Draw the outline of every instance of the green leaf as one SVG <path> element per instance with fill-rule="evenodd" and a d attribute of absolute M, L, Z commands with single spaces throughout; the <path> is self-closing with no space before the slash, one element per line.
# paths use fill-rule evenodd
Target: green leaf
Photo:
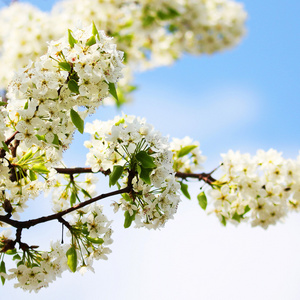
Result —
<path fill-rule="evenodd" d="M 21 258 L 19 254 L 17 254 L 13 256 L 13 260 L 20 260 Z"/>
<path fill-rule="evenodd" d="M 4 106 L 8 104 L 7 103 L 2 101 L 0 101 L 0 106 Z"/>
<path fill-rule="evenodd" d="M 86 43 L 86 46 L 91 46 L 97 43 L 96 42 L 95 36 L 91 36 Z"/>
<path fill-rule="evenodd" d="M 110 82 L 108 84 L 109 88 L 109 92 L 116 100 L 118 104 L 119 101 L 115 85 L 115 84 Z"/>
<path fill-rule="evenodd" d="M 197 145 L 189 145 L 187 146 L 186 146 L 180 149 L 180 151 L 178 153 L 178 158 L 182 157 L 190 153 L 193 149 L 197 148 Z"/>
<path fill-rule="evenodd" d="M 94 36 L 98 36 L 99 39 L 99 33 L 93 21 L 92 33 Z"/>
<path fill-rule="evenodd" d="M 0 272 L 2 272 L 6 274 L 6 270 L 5 263 L 2 259 L 2 261 L 0 265 Z M 5 281 L 5 279 L 2 275 L 1 277 L 2 285 L 4 285 Z"/>
<path fill-rule="evenodd" d="M 244 213 L 241 215 L 243 216 L 252 209 L 247 205 L 245 208 Z"/>
<path fill-rule="evenodd" d="M 124 215 L 125 217 L 124 224 L 124 228 L 128 228 L 130 227 L 132 223 L 135 218 L 135 216 L 136 212 L 134 211 L 133 210 L 133 214 L 131 217 L 129 211 L 125 211 Z"/>
<path fill-rule="evenodd" d="M 81 118 L 80 116 L 75 110 L 71 109 L 70 112 L 71 119 L 73 123 L 77 128 L 81 134 L 83 133 L 84 129 L 84 122 Z"/>
<path fill-rule="evenodd" d="M 88 238 L 86 239 L 92 243 L 96 244 L 100 244 L 104 243 L 104 240 L 101 238 L 93 238 L 89 236 L 85 237 Z"/>
<path fill-rule="evenodd" d="M 43 163 L 38 163 L 40 164 L 34 164 L 31 168 L 31 170 L 36 172 L 39 173 L 49 173 L 49 171 L 45 166 Z"/>
<path fill-rule="evenodd" d="M 156 166 L 154 162 L 152 157 L 145 151 L 140 151 L 140 152 L 136 154 L 136 159 L 141 163 L 144 168 L 150 168 L 152 169 L 156 167 Z"/>
<path fill-rule="evenodd" d="M 155 20 L 155 17 L 151 16 L 146 14 L 143 18 L 142 21 L 142 23 L 143 27 L 147 27 L 151 25 L 152 25 Z"/>
<path fill-rule="evenodd" d="M 24 109 L 27 110 L 28 108 L 28 101 L 27 101 L 24 106 Z"/>
<path fill-rule="evenodd" d="M 64 70 L 70 72 L 71 70 L 71 65 L 67 62 L 59 62 L 59 67 Z"/>
<path fill-rule="evenodd" d="M 9 255 L 13 255 L 17 253 L 17 251 L 14 247 L 14 249 L 10 249 L 5 252 L 5 254 Z"/>
<path fill-rule="evenodd" d="M 119 179 L 123 173 L 124 169 L 124 167 L 123 166 L 115 165 L 112 172 L 109 175 L 109 185 L 110 187 L 116 184 Z"/>
<path fill-rule="evenodd" d="M 70 205 L 71 207 L 75 204 L 76 200 L 76 192 L 72 191 L 70 198 Z"/>
<path fill-rule="evenodd" d="M 221 222 L 225 227 L 226 225 L 226 219 L 222 214 L 222 218 Z"/>
<path fill-rule="evenodd" d="M 78 84 L 74 79 L 70 79 L 68 82 L 68 87 L 70 91 L 76 94 L 79 94 L 79 88 Z"/>
<path fill-rule="evenodd" d="M 204 192 L 202 192 L 197 196 L 198 202 L 199 204 L 202 209 L 205 210 L 207 206 L 207 198 Z"/>
<path fill-rule="evenodd" d="M 90 198 L 93 198 L 91 196 L 85 189 L 81 188 L 81 192 L 86 196 Z"/>
<path fill-rule="evenodd" d="M 9 149 L 6 143 L 2 141 L 2 146 L 3 144 L 2 148 L 7 152 L 9 152 Z"/>
<path fill-rule="evenodd" d="M 37 178 L 37 176 L 35 172 L 31 170 L 29 170 L 29 177 L 31 181 L 35 181 Z"/>
<path fill-rule="evenodd" d="M 72 245 L 68 250 L 66 253 L 67 259 L 67 263 L 69 267 L 72 272 L 76 272 L 77 266 L 77 252 L 74 245 Z"/>
<path fill-rule="evenodd" d="M 77 42 L 77 40 L 73 38 L 75 37 L 72 36 L 72 32 L 69 28 L 68 30 L 68 40 L 71 48 L 75 47 L 74 46 Z"/>
<path fill-rule="evenodd" d="M 52 144 L 56 145 L 60 145 L 60 141 L 57 134 L 54 134 L 54 138 L 52 142 Z"/>
<path fill-rule="evenodd" d="M 242 220 L 242 215 L 238 215 L 236 211 L 232 217 L 233 220 L 235 220 L 240 223 L 241 218 Z"/>
<path fill-rule="evenodd" d="M 152 168 L 148 168 L 140 167 L 140 170 L 139 175 L 142 180 L 147 184 L 151 185 L 151 182 L 150 175 L 153 169 Z"/>
<path fill-rule="evenodd" d="M 41 140 L 46 141 L 45 136 L 46 135 L 38 135 L 37 133 L 36 138 L 37 136 L 38 140 Z"/>
<path fill-rule="evenodd" d="M 176 10 L 174 8 L 168 7 L 169 14 L 170 18 L 174 18 L 175 17 L 180 16 L 180 13 Z"/>
<path fill-rule="evenodd" d="M 183 183 L 184 182 L 180 182 L 181 188 L 181 190 L 184 196 L 190 200 L 191 199 L 190 195 L 188 191 L 188 185 Z"/>
<path fill-rule="evenodd" d="M 27 161 L 28 160 L 33 157 L 34 154 L 33 154 L 31 149 L 29 149 L 17 163 L 18 164 L 20 164 Z"/>
<path fill-rule="evenodd" d="M 126 201 L 131 202 L 132 202 L 132 200 L 128 194 L 124 193 L 123 192 L 122 196 Z"/>

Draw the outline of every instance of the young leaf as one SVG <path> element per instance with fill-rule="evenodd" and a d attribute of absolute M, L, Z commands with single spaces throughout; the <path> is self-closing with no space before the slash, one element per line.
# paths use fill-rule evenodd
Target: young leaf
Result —
<path fill-rule="evenodd" d="M 72 245 L 68 250 L 66 253 L 67 259 L 67 263 L 69 267 L 72 272 L 76 272 L 77 266 L 77 253 L 74 245 Z"/>
<path fill-rule="evenodd" d="M 182 157 L 190 153 L 193 149 L 197 148 L 197 145 L 189 145 L 187 146 L 186 146 L 180 149 L 180 151 L 178 153 L 178 158 Z"/>
<path fill-rule="evenodd" d="M 70 79 L 68 82 L 68 87 L 70 90 L 72 92 L 76 94 L 79 94 L 79 88 L 78 84 L 74 79 Z"/>
<path fill-rule="evenodd" d="M 2 148 L 7 152 L 9 152 L 9 149 L 6 143 L 2 141 Z"/>
<path fill-rule="evenodd" d="M 202 192 L 197 196 L 198 202 L 199 204 L 202 209 L 205 210 L 207 206 L 207 200 L 206 196 L 204 192 Z"/>
<path fill-rule="evenodd" d="M 29 177 L 31 181 L 33 181 L 37 179 L 37 176 L 35 172 L 31 170 L 29 170 Z"/>
<path fill-rule="evenodd" d="M 221 222 L 225 227 L 226 225 L 226 219 L 222 214 L 222 218 Z"/>
<path fill-rule="evenodd" d="M 52 144 L 56 145 L 60 145 L 60 141 L 57 134 L 54 134 L 54 138 L 52 142 Z"/>
<path fill-rule="evenodd" d="M 75 204 L 76 200 L 76 192 L 72 191 L 70 198 L 70 205 L 71 207 Z"/>
<path fill-rule="evenodd" d="M 91 196 L 85 189 L 81 188 L 81 192 L 87 197 L 92 198 Z"/>
<path fill-rule="evenodd" d="M 119 101 L 115 85 L 115 84 L 110 82 L 108 84 L 109 88 L 109 92 L 116 100 L 118 104 Z"/>
<path fill-rule="evenodd" d="M 36 172 L 39 173 L 49 173 L 49 171 L 45 166 L 44 164 L 40 163 L 38 164 L 36 164 L 31 167 L 31 170 Z"/>
<path fill-rule="evenodd" d="M 84 122 L 81 118 L 80 116 L 75 110 L 71 109 L 70 112 L 71 119 L 73 123 L 77 128 L 81 134 L 83 133 L 84 129 Z"/>
<path fill-rule="evenodd" d="M 184 182 L 180 182 L 181 188 L 181 190 L 184 196 L 190 200 L 191 199 L 190 195 L 188 191 L 188 185 L 183 183 Z"/>
<path fill-rule="evenodd" d="M 132 223 L 135 218 L 135 211 L 134 211 L 132 216 L 131 217 L 129 211 L 125 211 L 124 215 L 125 217 L 124 224 L 124 228 L 128 228 L 130 227 Z"/>
<path fill-rule="evenodd" d="M 12 255 L 16 254 L 17 252 L 18 251 L 14 248 L 15 249 L 10 249 L 5 252 L 5 254 Z"/>
<path fill-rule="evenodd" d="M 245 208 L 244 213 L 241 215 L 243 216 L 252 209 L 247 205 Z"/>
<path fill-rule="evenodd" d="M 70 72 L 71 70 L 71 65 L 67 62 L 59 62 L 59 67 L 63 70 Z"/>
<path fill-rule="evenodd" d="M 94 36 L 98 36 L 99 39 L 99 33 L 93 21 L 92 33 Z"/>
<path fill-rule="evenodd" d="M 17 163 L 18 164 L 20 164 L 27 161 L 28 159 L 32 158 L 34 154 L 33 154 L 31 149 L 29 149 L 25 154 Z"/>
<path fill-rule="evenodd" d="M 240 223 L 240 220 L 243 218 L 242 215 L 238 215 L 236 211 L 232 217 L 233 220 L 235 220 Z"/>
<path fill-rule="evenodd" d="M 112 172 L 110 173 L 109 178 L 109 186 L 111 186 L 115 185 L 123 173 L 124 169 L 124 167 L 123 166 L 115 165 Z"/>
<path fill-rule="evenodd" d="M 91 36 L 86 43 L 87 46 L 91 46 L 97 43 L 96 42 L 95 36 Z"/>
<path fill-rule="evenodd" d="M 22 257 L 18 254 L 17 254 L 13 256 L 13 260 L 20 260 L 21 258 Z"/>
<path fill-rule="evenodd" d="M 150 168 L 152 169 L 156 167 L 156 166 L 153 161 L 153 158 L 145 151 L 140 151 L 140 152 L 136 154 L 136 159 L 141 163 L 144 168 Z"/>
<path fill-rule="evenodd" d="M 92 243 L 96 244 L 100 244 L 104 243 L 104 240 L 101 238 L 93 238 L 89 236 L 85 237 L 88 238 L 86 239 Z"/>
<path fill-rule="evenodd" d="M 151 183 L 150 175 L 153 169 L 152 168 L 148 168 L 140 167 L 139 177 L 140 175 L 140 177 L 145 183 L 150 185 Z"/>
<path fill-rule="evenodd" d="M 124 193 L 122 195 L 123 199 L 124 199 L 129 202 L 132 202 L 132 200 L 128 194 Z"/>
<path fill-rule="evenodd" d="M 2 261 L 0 265 L 0 272 L 2 272 L 6 274 L 6 270 L 5 263 L 2 259 Z M 2 285 L 4 285 L 5 281 L 5 279 L 2 275 L 1 277 Z"/>
<path fill-rule="evenodd" d="M 71 48 L 75 47 L 74 46 L 77 42 L 77 40 L 73 38 L 75 37 L 72 36 L 72 32 L 69 28 L 68 30 L 68 40 Z"/>

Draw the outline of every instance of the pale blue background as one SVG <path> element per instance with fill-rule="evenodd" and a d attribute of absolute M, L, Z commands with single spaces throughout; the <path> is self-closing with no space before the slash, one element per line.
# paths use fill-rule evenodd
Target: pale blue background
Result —
<path fill-rule="evenodd" d="M 211 56 L 196 57 L 186 56 L 170 67 L 160 68 L 135 76 L 139 89 L 135 94 L 135 102 L 123 108 L 124 112 L 144 117 L 164 134 L 176 137 L 190 136 L 201 142 L 201 148 L 208 159 L 206 166 L 208 171 L 218 164 L 220 154 L 232 149 L 254 154 L 256 150 L 274 148 L 283 152 L 285 157 L 296 158 L 299 150 L 299 120 L 300 104 L 299 97 L 300 1 L 263 1 L 243 0 L 249 16 L 247 23 L 248 33 L 240 45 L 233 50 Z M 66 273 L 48 288 L 35 295 L 12 289 L 11 282 L 1 288 L 0 294 L 23 299 L 80 299 L 84 298 L 109 299 L 188 299 L 229 300 L 250 299 L 295 300 L 300 299 L 300 223 L 298 214 L 289 215 L 287 222 L 265 230 L 244 225 L 237 228 L 230 226 L 223 228 L 213 216 L 206 216 L 194 201 L 183 200 L 174 221 L 170 221 L 164 230 L 152 232 L 146 230 L 122 229 L 122 214 L 114 216 L 108 212 L 114 220 L 114 243 L 108 261 L 95 264 L 96 274 L 90 273 L 82 277 Z M 70 165 L 84 165 L 85 150 L 79 144 L 86 138 L 77 133 L 76 142 L 65 161 Z M 36 229 L 36 236 L 29 235 L 34 241 L 47 231 L 60 232 L 57 224 L 53 223 L 53 227 L 42 226 Z M 117 112 L 112 108 L 100 108 L 96 117 L 103 120 L 112 118 Z M 54 1 L 30 1 L 48 10 Z M 199 188 L 196 184 L 193 189 L 194 198 Z M 53 238 L 59 238 L 59 233 L 55 233 Z"/>

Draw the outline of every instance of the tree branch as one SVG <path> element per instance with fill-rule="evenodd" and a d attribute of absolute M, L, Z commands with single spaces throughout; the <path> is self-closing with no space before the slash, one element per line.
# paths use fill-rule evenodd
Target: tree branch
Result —
<path fill-rule="evenodd" d="M 128 182 L 127 186 L 125 188 L 111 192 L 103 194 L 80 203 L 67 209 L 57 213 L 39 218 L 26 221 L 19 221 L 11 219 L 7 216 L 0 216 L 0 222 L 4 222 L 18 229 L 29 228 L 39 224 L 54 220 L 57 220 L 65 225 L 67 224 L 63 222 L 62 216 L 77 210 L 93 203 L 99 200 L 124 193 L 129 193 L 132 189 L 132 180 L 135 176 L 135 172 L 129 171 Z"/>
<path fill-rule="evenodd" d="M 212 185 L 216 180 L 211 176 L 212 172 L 208 173 L 190 173 L 176 172 L 175 175 L 176 177 L 184 179 L 191 178 L 195 178 L 199 180 L 200 182 L 201 180 L 203 181 L 210 185 Z"/>

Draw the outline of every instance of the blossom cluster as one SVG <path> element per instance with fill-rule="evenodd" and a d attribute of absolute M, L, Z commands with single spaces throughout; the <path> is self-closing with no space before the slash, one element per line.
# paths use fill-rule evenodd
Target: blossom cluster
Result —
<path fill-rule="evenodd" d="M 103 1 L 85 0 L 64 0 L 58 2 L 49 13 L 42 12 L 28 4 L 16 2 L 0 12 L 0 87 L 6 88 L 12 77 L 14 71 L 26 66 L 29 59 L 35 60 L 46 52 L 46 41 L 60 38 L 67 29 L 80 22 L 84 25 L 88 25 L 92 21 L 108 35 L 114 37 L 119 50 L 125 52 L 125 62 L 128 67 L 124 77 L 119 86 L 119 92 L 125 99 L 134 88 L 129 84 L 132 80 L 132 71 L 146 69 L 171 64 L 184 53 L 201 54 L 210 54 L 236 45 L 245 33 L 246 14 L 241 4 L 230 0 L 178 0 L 174 1 L 166 0 L 162 1 L 158 0 L 153 1 L 145 0 L 135 1 L 107 0 Z"/>
<path fill-rule="evenodd" d="M 251 222 L 252 226 L 260 226 L 265 228 L 276 223 L 284 218 L 287 214 L 289 210 L 299 210 L 300 206 L 300 155 L 297 160 L 288 159 L 284 159 L 280 153 L 273 149 L 268 151 L 258 150 L 255 156 L 231 151 L 222 155 L 223 159 L 221 168 L 222 174 L 220 178 L 214 183 L 213 188 L 209 192 L 214 208 L 213 212 L 216 214 L 224 225 L 229 221 L 235 223 L 247 220 Z"/>
<path fill-rule="evenodd" d="M 110 90 L 122 75 L 122 52 L 116 51 L 116 45 L 111 42 L 111 38 L 107 37 L 103 31 L 99 31 L 92 25 L 83 29 L 78 29 L 73 32 L 69 30 L 69 36 L 49 43 L 48 52 L 38 60 L 31 63 L 15 76 L 9 87 L 7 95 L 9 99 L 7 107 L 10 119 L 14 121 L 17 132 L 16 139 L 23 141 L 28 148 L 36 144 L 41 147 L 50 146 L 63 149 L 67 148 L 71 141 L 75 127 L 83 131 L 83 123 L 82 119 L 100 105 L 103 98 L 107 97 Z M 78 110 L 81 105 L 86 110 Z"/>
<path fill-rule="evenodd" d="M 54 189 L 54 196 L 60 195 L 52 207 L 56 212 L 73 206 L 82 192 L 84 199 L 91 198 L 94 193 L 94 178 L 88 174 L 83 182 L 78 182 L 69 176 L 69 183 L 61 189 L 62 184 L 58 184 L 59 176 L 54 168 L 61 165 L 62 153 L 69 145 L 76 128 L 83 133 L 85 115 L 95 110 L 109 93 L 115 94 L 115 84 L 122 75 L 122 61 L 123 53 L 117 50 L 111 39 L 96 29 L 95 24 L 81 29 L 69 30 L 67 37 L 49 43 L 48 52 L 39 59 L 33 62 L 16 74 L 8 89 L 7 102 L 0 100 L 0 215 L 8 219 L 17 220 L 26 207 L 29 199 L 34 199 L 43 191 Z M 37 251 L 35 246 L 29 246 L 20 240 L 20 235 L 14 239 L 10 235 L 3 233 L 0 238 L 0 275 L 1 279 L 18 279 L 16 286 L 28 290 L 37 290 L 48 285 L 67 268 L 72 271 L 92 269 L 93 259 L 105 259 L 110 250 L 106 245 L 112 243 L 110 223 L 104 215 L 100 206 L 94 205 L 73 212 L 73 221 L 61 221 L 69 229 L 72 239 L 69 250 L 62 246 L 53 246 L 50 252 Z M 7 273 L 5 268 L 4 254 L 13 254 L 17 267 Z M 22 252 L 17 253 L 16 248 L 18 242 Z M 4 222 L 1 227 L 10 227 Z"/>
<path fill-rule="evenodd" d="M 125 186 L 128 182 L 128 176 L 130 172 L 134 174 L 132 181 L 133 192 L 126 194 L 122 194 L 120 201 L 113 204 L 115 211 L 121 208 L 125 211 L 125 219 L 124 226 L 129 227 L 134 220 L 136 227 L 157 228 L 164 225 L 167 220 L 172 218 L 177 209 L 179 198 L 178 194 L 179 184 L 176 182 L 172 165 L 172 153 L 169 149 L 169 144 L 165 138 L 143 119 L 124 115 L 121 117 L 116 117 L 112 120 L 104 122 L 97 120 L 92 123 L 87 123 L 85 131 L 93 135 L 90 141 L 85 142 L 85 146 L 90 150 L 87 156 L 87 165 L 90 165 L 94 172 L 100 171 L 111 171 L 110 180 L 111 185 L 115 184 L 119 179 L 124 181 Z"/>
<path fill-rule="evenodd" d="M 38 292 L 41 288 L 46 287 L 65 271 L 68 270 L 73 272 L 78 271 L 83 274 L 88 270 L 93 270 L 93 261 L 101 259 L 107 260 L 107 254 L 112 252 L 107 246 L 112 243 L 111 235 L 112 231 L 110 227 L 111 223 L 102 212 L 102 206 L 96 204 L 91 206 L 81 209 L 72 214 L 74 218 L 69 222 L 72 227 L 70 233 L 72 240 L 71 244 L 66 243 L 62 244 L 58 241 L 52 242 L 50 251 L 38 251 L 34 245 L 30 247 L 26 244 L 26 250 L 23 243 L 23 253 L 18 253 L 15 249 L 9 252 L 17 266 L 8 270 L 8 272 L 0 272 L 0 274 L 4 279 L 13 280 L 17 280 L 14 286 L 30 291 Z M 6 244 L 9 240 L 9 234 L 3 232 L 0 238 L 0 246 Z"/>
<path fill-rule="evenodd" d="M 173 165 L 174 171 L 178 172 L 189 173 L 194 173 L 199 170 L 202 170 L 203 168 L 202 164 L 206 161 L 206 157 L 202 155 L 202 151 L 200 149 L 200 145 L 198 141 L 194 141 L 189 137 L 187 136 L 182 139 L 174 138 L 170 144 L 170 149 L 173 153 Z"/>
<path fill-rule="evenodd" d="M 0 12 L 0 51 L 1 55 L 0 62 L 0 88 L 6 88 L 13 77 L 14 73 L 20 69 L 26 67 L 30 59 L 34 61 L 47 52 L 47 46 L 46 42 L 55 39 L 59 38 L 64 35 L 59 26 L 59 22 L 55 22 L 53 18 L 47 13 L 41 11 L 28 3 L 16 2 L 8 6 L 1 9 Z M 56 34 L 60 31 L 60 35 Z"/>

